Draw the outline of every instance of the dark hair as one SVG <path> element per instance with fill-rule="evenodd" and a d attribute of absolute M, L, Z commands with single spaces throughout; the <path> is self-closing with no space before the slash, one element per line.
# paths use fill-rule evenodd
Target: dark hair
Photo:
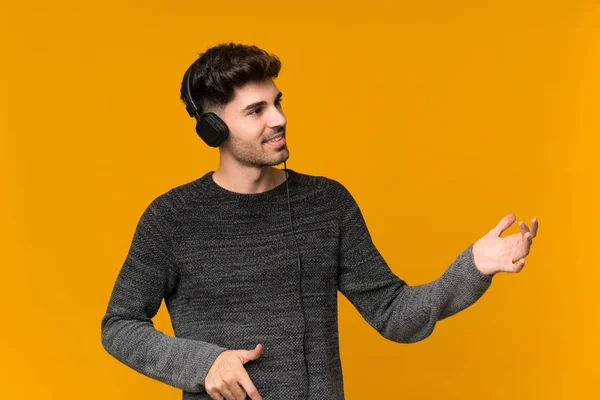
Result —
<path fill-rule="evenodd" d="M 209 49 L 205 53 L 199 54 L 199 58 L 191 65 L 190 87 L 191 95 L 197 105 L 201 108 L 200 113 L 204 113 L 208 108 L 224 106 L 234 98 L 234 89 L 247 83 L 276 78 L 281 68 L 281 63 L 277 56 L 269 54 L 256 46 L 228 43 L 230 44 L 220 44 Z M 182 84 L 180 99 L 184 99 L 184 89 Z"/>

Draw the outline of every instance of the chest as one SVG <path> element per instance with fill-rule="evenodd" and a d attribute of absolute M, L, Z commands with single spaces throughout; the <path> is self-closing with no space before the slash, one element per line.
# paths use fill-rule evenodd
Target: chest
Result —
<path fill-rule="evenodd" d="M 179 290 L 189 298 L 209 298 L 220 302 L 235 298 L 237 302 L 250 301 L 269 293 L 273 296 L 297 290 L 298 282 L 302 283 L 305 295 L 329 293 L 337 291 L 337 281 L 340 231 L 338 221 L 333 214 L 315 207 L 292 208 L 293 235 L 286 203 L 268 207 L 240 207 L 225 213 L 203 213 L 190 216 L 180 223 L 173 249 L 179 272 Z M 300 252 L 301 265 L 296 261 Z M 296 250 L 294 235 L 298 246 Z"/>

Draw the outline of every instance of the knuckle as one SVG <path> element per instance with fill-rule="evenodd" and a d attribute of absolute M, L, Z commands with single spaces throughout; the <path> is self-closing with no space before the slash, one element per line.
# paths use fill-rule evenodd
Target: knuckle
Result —
<path fill-rule="evenodd" d="M 221 398 L 219 392 L 213 387 L 209 388 L 205 387 L 207 392 L 211 399 L 217 399 Z"/>
<path fill-rule="evenodd" d="M 241 374 L 242 375 L 246 373 L 246 370 L 243 365 L 239 365 L 235 370 L 236 375 L 237 374 Z"/>
<path fill-rule="evenodd" d="M 223 375 L 223 381 L 228 384 L 231 384 L 235 382 L 235 374 L 232 372 L 228 372 Z"/>

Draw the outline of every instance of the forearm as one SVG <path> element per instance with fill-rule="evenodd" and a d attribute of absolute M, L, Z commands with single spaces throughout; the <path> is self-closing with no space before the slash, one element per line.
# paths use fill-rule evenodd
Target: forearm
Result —
<path fill-rule="evenodd" d="M 115 314 L 107 313 L 102 322 L 102 343 L 106 351 L 122 362 L 140 373 L 186 391 L 193 392 L 204 392 L 204 380 L 215 359 L 225 349 L 210 343 L 169 336 L 155 329 L 151 321 L 128 318 Z"/>
<path fill-rule="evenodd" d="M 145 375 L 189 392 L 197 392 L 204 391 L 204 382 L 206 374 L 216 358 L 224 349 L 214 344 L 169 336 L 155 329 L 152 319 L 157 313 L 164 298 L 177 289 L 178 271 L 171 248 L 171 239 L 173 235 L 170 212 L 172 208 L 170 204 L 164 205 L 159 196 L 143 213 L 138 223 L 130 249 L 115 283 L 105 316 L 102 321 L 102 344 L 109 353 L 125 364 Z"/>
<path fill-rule="evenodd" d="M 492 276 L 481 274 L 473 262 L 472 246 L 469 246 L 465 251 L 461 253 L 440 278 L 427 284 L 415 286 L 404 285 L 398 290 L 396 295 L 380 308 L 377 317 L 377 326 L 382 335 L 391 340 L 399 342 L 409 343 L 422 340 L 431 334 L 437 321 L 455 314 L 471 305 L 482 296 L 491 284 Z"/>
<path fill-rule="evenodd" d="M 487 290 L 491 284 L 493 275 L 486 275 L 480 272 L 474 264 L 472 251 L 473 245 L 470 245 L 466 250 L 462 252 L 452 264 L 436 282 L 436 289 L 434 299 L 438 303 L 433 305 L 434 309 L 439 309 L 439 319 L 445 318 L 465 309 L 479 299 Z"/>

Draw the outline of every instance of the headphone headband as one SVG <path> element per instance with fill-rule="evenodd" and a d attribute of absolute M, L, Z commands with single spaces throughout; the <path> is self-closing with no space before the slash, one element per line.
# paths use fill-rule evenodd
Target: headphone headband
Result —
<path fill-rule="evenodd" d="M 191 75 L 192 65 L 185 72 L 183 85 L 184 87 L 184 98 L 186 106 L 186 110 L 191 117 L 200 117 L 199 113 L 200 109 L 195 103 L 192 96 L 191 91 Z"/>

